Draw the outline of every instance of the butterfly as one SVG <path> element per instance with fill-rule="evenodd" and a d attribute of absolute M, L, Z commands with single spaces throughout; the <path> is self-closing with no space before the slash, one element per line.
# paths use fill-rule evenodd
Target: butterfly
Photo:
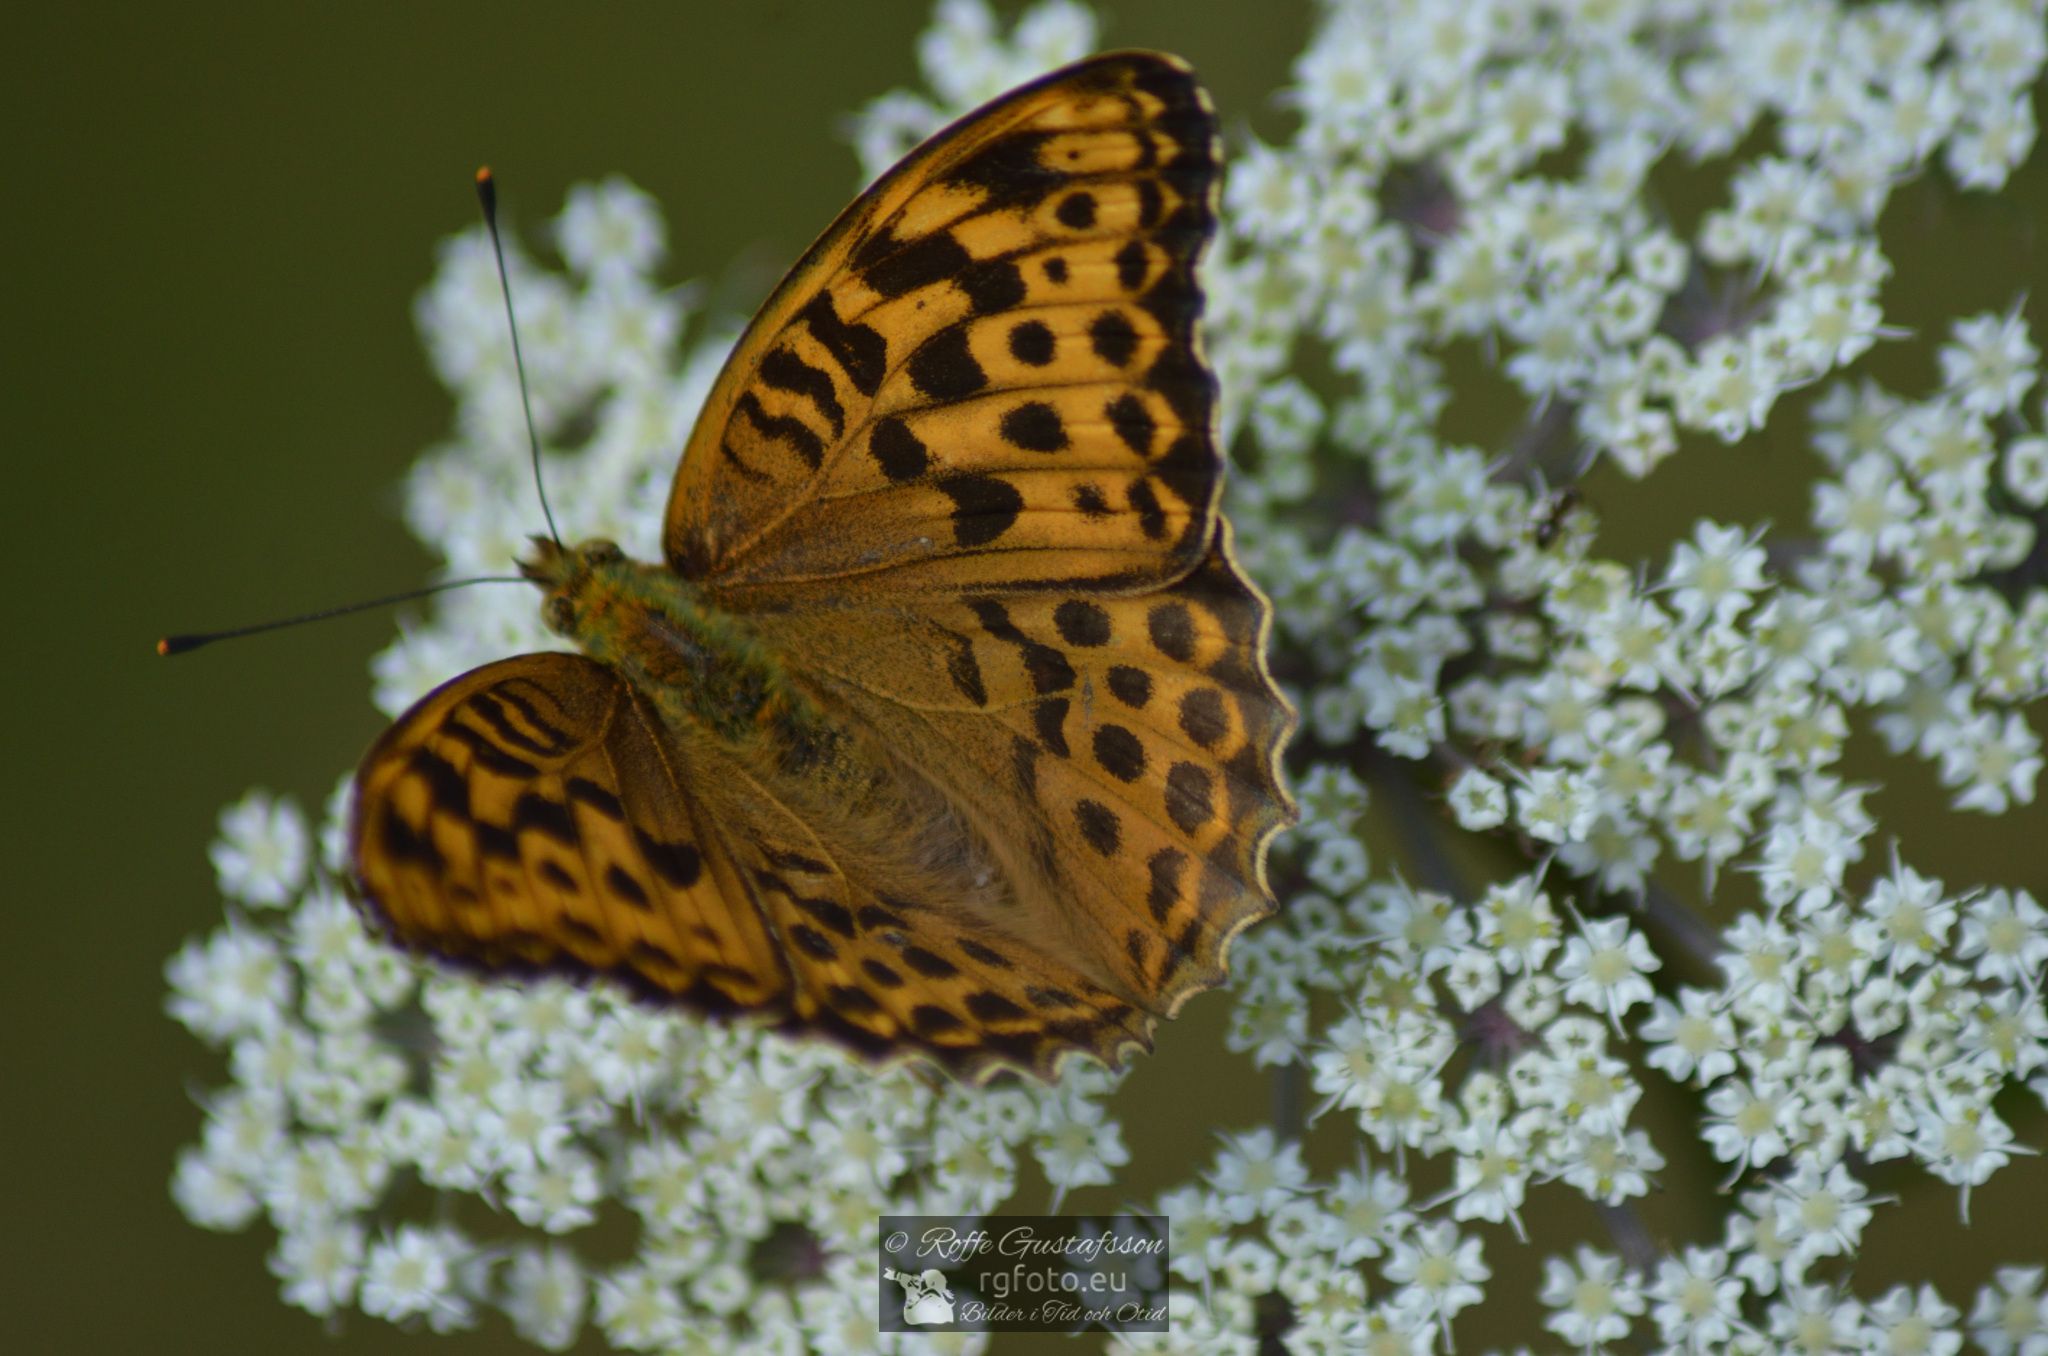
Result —
<path fill-rule="evenodd" d="M 734 349 L 683 451 L 666 510 L 659 563 L 634 562 L 610 542 L 536 539 L 520 570 L 543 591 L 542 620 L 582 652 L 522 654 L 456 677 L 415 704 L 368 750 L 354 781 L 349 840 L 355 892 L 401 944 L 491 970 L 609 978 L 668 1005 L 825 1036 L 877 1059 L 920 1055 L 967 1081 L 1010 1067 L 1049 1077 L 1077 1053 L 1117 1065 L 1193 994 L 1223 982 L 1232 939 L 1276 908 L 1264 869 L 1268 842 L 1295 814 L 1278 761 L 1294 715 L 1267 672 L 1268 604 L 1237 568 L 1220 505 L 1214 383 L 1199 350 L 1197 261 L 1214 232 L 1220 164 L 1215 114 L 1188 66 L 1166 55 L 1121 52 L 1085 60 L 1005 94 L 926 141 L 849 206 L 774 291 Z"/>

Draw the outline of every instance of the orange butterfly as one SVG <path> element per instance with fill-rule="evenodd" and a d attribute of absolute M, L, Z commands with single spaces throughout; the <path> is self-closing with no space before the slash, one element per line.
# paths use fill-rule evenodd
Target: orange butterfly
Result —
<path fill-rule="evenodd" d="M 1005 95 L 929 140 L 850 205 L 776 290 L 727 362 L 684 451 L 665 517 L 662 564 L 637 563 L 603 540 L 567 547 L 541 537 L 521 571 L 545 592 L 544 620 L 585 652 L 515 656 L 451 680 L 406 712 L 364 757 L 355 785 L 350 844 L 358 888 L 401 942 L 490 967 L 615 977 L 660 1000 L 823 1034 L 873 1055 L 920 1054 L 967 1078 L 1012 1065 L 1048 1076 L 1074 1051 L 1115 1063 L 1194 993 L 1222 982 L 1231 939 L 1274 908 L 1263 865 L 1268 841 L 1294 815 L 1277 759 L 1294 717 L 1265 670 L 1268 605 L 1236 569 L 1220 508 L 1213 379 L 1199 354 L 1196 261 L 1213 233 L 1219 164 L 1214 112 L 1184 63 L 1130 52 L 1083 61 Z"/>

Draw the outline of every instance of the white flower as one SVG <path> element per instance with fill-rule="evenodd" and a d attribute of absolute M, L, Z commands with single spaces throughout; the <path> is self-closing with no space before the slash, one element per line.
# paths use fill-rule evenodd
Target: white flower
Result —
<path fill-rule="evenodd" d="M 1546 1258 L 1540 1300 L 1552 1310 L 1544 1326 L 1570 1344 L 1587 1348 L 1619 1341 L 1629 1334 L 1632 1318 L 1645 1312 L 1646 1305 L 1641 1286 L 1622 1272 L 1620 1261 L 1582 1245 L 1575 1250 L 1576 1265 L 1557 1257 Z"/>
<path fill-rule="evenodd" d="M 672 1348 L 681 1342 L 686 1330 L 685 1312 L 674 1284 L 646 1265 L 629 1265 L 597 1279 L 595 1321 L 612 1343 L 626 1350 L 648 1351 Z"/>
<path fill-rule="evenodd" d="M 474 1325 L 473 1304 L 457 1287 L 457 1271 L 467 1259 L 469 1246 L 458 1234 L 446 1229 L 427 1230 L 408 1225 L 370 1246 L 362 1273 L 361 1305 L 366 1313 L 395 1322 L 423 1315 L 435 1332 L 446 1332 Z"/>
<path fill-rule="evenodd" d="M 268 935 L 231 924 L 219 929 L 203 943 L 190 942 L 164 966 L 172 992 L 166 1006 L 171 1015 L 203 1038 L 216 1042 L 273 1025 L 292 995 L 291 973 L 278 945 Z"/>
<path fill-rule="evenodd" d="M 365 1235 L 361 1226 L 352 1220 L 316 1219 L 283 1234 L 267 1260 L 272 1273 L 281 1280 L 285 1301 L 322 1317 L 334 1313 L 355 1300 L 364 1254 Z"/>
<path fill-rule="evenodd" d="M 1974 972 L 1980 980 L 2000 985 L 2033 984 L 2048 959 L 2048 914 L 2026 890 L 2011 891 L 2001 888 L 1983 893 L 1962 906 L 1962 934 L 1955 953 L 1957 960 L 1975 961 Z"/>
<path fill-rule="evenodd" d="M 666 228 L 658 206 L 645 192 L 616 174 L 598 183 L 573 186 L 555 226 L 556 241 L 567 264 L 585 275 L 635 277 L 652 271 L 662 263 L 666 248 Z"/>
<path fill-rule="evenodd" d="M 2010 1266 L 1997 1269 L 1994 1285 L 1980 1287 L 1970 1316 L 1971 1336 L 1991 1356 L 2038 1356 L 2048 1349 L 2048 1300 L 2041 1293 L 2044 1270 L 2041 1266 Z"/>
<path fill-rule="evenodd" d="M 504 1278 L 502 1304 L 520 1334 L 546 1350 L 561 1351 L 573 1345 L 582 1327 L 588 1296 L 588 1281 L 574 1254 L 556 1245 L 519 1247 Z"/>
<path fill-rule="evenodd" d="M 1736 1067 L 1732 1052 L 1736 1041 L 1733 1020 L 1725 1010 L 1716 1010 L 1714 994 L 1689 987 L 1680 990 L 1680 1006 L 1661 996 L 1652 999 L 1652 1016 L 1638 1027 L 1640 1035 L 1657 1046 L 1648 1061 L 1675 1079 L 1691 1080 L 1709 1086 Z"/>
<path fill-rule="evenodd" d="M 1401 1287 L 1400 1295 L 1445 1322 L 1483 1296 L 1481 1284 L 1492 1276 L 1482 1259 L 1480 1239 L 1460 1236 L 1454 1225 L 1440 1222 L 1419 1226 L 1393 1245 L 1389 1258 L 1381 1267 L 1386 1279 Z"/>
<path fill-rule="evenodd" d="M 1643 935 L 1630 927 L 1626 919 L 1614 918 L 1582 922 L 1580 934 L 1566 940 L 1565 953 L 1555 969 L 1559 979 L 1565 982 L 1565 1000 L 1605 1012 L 1619 1032 L 1621 1015 L 1637 1004 L 1650 1001 L 1654 991 L 1645 975 L 1662 967 Z"/>
<path fill-rule="evenodd" d="M 1705 616 L 1721 623 L 1730 622 L 1749 605 L 1752 595 L 1764 588 L 1764 553 L 1755 543 L 1754 535 L 1745 535 L 1740 529 L 1720 526 L 1703 519 L 1696 524 L 1692 541 L 1679 543 L 1674 549 L 1663 579 L 1681 616 L 1689 624 L 1696 624 Z"/>
<path fill-rule="evenodd" d="M 1297 1144 L 1278 1145 L 1271 1131 L 1262 1128 L 1240 1137 L 1227 1137 L 1206 1180 L 1215 1192 L 1224 1215 L 1240 1223 L 1271 1212 L 1298 1194 L 1306 1186 L 1308 1175 Z"/>
<path fill-rule="evenodd" d="M 1705 1102 L 1710 1113 L 1705 1140 L 1716 1158 L 1736 1164 L 1738 1172 L 1771 1163 L 1788 1151 L 1790 1138 L 1796 1134 L 1803 1100 L 1799 1094 L 1784 1085 L 1730 1078 L 1711 1089 Z"/>
<path fill-rule="evenodd" d="M 302 813 L 290 798 L 274 798 L 262 791 L 253 791 L 238 803 L 225 809 L 220 816 L 220 839 L 208 850 L 223 892 L 232 898 L 257 906 L 276 906 L 286 904 L 303 881 L 309 856 L 309 837 Z"/>
<path fill-rule="evenodd" d="M 1476 768 L 1467 768 L 1450 791 L 1449 800 L 1460 826 L 1473 831 L 1481 831 L 1496 827 L 1506 820 L 1508 809 L 1507 791 L 1501 782 Z"/>
<path fill-rule="evenodd" d="M 1954 800 L 1955 808 L 1980 810 L 1992 814 L 2001 814 L 2012 804 L 2031 804 L 2036 780 L 2043 765 L 2040 740 L 2020 713 L 2009 712 L 2002 723 L 1991 712 L 1981 712 L 1952 733 L 1954 741 L 1941 752 L 1941 778 L 1946 785 L 1962 787 Z"/>
<path fill-rule="evenodd" d="M 1039 1165 L 1059 1193 L 1075 1187 L 1107 1183 L 1115 1179 L 1113 1170 L 1128 1162 L 1131 1155 L 1122 1143 L 1120 1125 L 1106 1118 L 1100 1105 L 1073 1097 L 1050 1100 L 1045 1107 L 1041 1125 L 1033 1146 Z"/>
<path fill-rule="evenodd" d="M 2037 379 L 2039 351 L 2028 335 L 2018 309 L 2002 317 L 1984 314 L 1954 323 L 1952 343 L 1941 348 L 1939 356 L 1944 379 L 1960 400 L 1963 407 L 1981 415 L 1994 415 L 2016 407 Z"/>
<path fill-rule="evenodd" d="M 1852 1254 L 1873 1212 L 1864 1186 L 1839 1162 L 1825 1169 L 1811 1158 L 1803 1155 L 1795 1161 L 1791 1175 L 1777 1184 L 1778 1235 L 1791 1249 L 1795 1264 L 1803 1269 L 1819 1257 Z"/>
<path fill-rule="evenodd" d="M 1779 1350 L 1822 1353 L 1853 1350 L 1862 1316 L 1861 1306 L 1856 1300 L 1825 1284 L 1787 1284 L 1782 1298 L 1765 1307 L 1769 1335 L 1777 1340 Z"/>

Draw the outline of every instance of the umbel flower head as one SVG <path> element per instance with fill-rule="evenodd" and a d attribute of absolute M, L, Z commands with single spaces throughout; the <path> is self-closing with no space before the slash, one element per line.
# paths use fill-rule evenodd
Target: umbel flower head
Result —
<path fill-rule="evenodd" d="M 1218 1067 L 1273 1082 L 1275 1115 L 1222 1124 L 1207 1162 L 1157 1161 L 1162 1108 L 1132 1101 L 1100 1070 L 981 1090 L 855 1065 L 831 1049 L 649 1011 L 603 989 L 493 984 L 417 966 L 371 939 L 339 892 L 342 789 L 318 819 L 261 792 L 225 811 L 214 852 L 227 918 L 169 962 L 170 1012 L 226 1060 L 172 1191 L 202 1227 L 273 1229 L 272 1266 L 288 1304 L 449 1332 L 498 1313 L 547 1350 L 595 1328 L 620 1351 L 980 1350 L 981 1337 L 879 1334 L 872 1260 L 877 1215 L 1041 1208 L 1073 1191 L 1169 1217 L 1172 1331 L 1113 1339 L 1124 1352 L 1445 1351 L 1485 1311 L 1518 1314 L 1529 1346 L 1630 1350 L 2048 1351 L 2038 1247 L 1961 1294 L 1858 1277 L 1860 1242 L 1901 1181 L 1945 1183 L 1965 1223 L 1998 1213 L 1985 1183 L 2023 1152 L 2010 1118 L 2048 1093 L 2048 911 L 2011 881 L 1942 881 L 1913 863 L 1930 825 L 1881 821 L 1874 780 L 1843 765 L 1848 742 L 1873 732 L 1902 776 L 1922 762 L 1959 815 L 1998 816 L 2032 801 L 2043 759 L 2031 712 L 2048 681 L 2048 611 L 2035 540 L 2048 499 L 2048 435 L 2026 299 L 1914 336 L 1886 324 L 1885 284 L 1927 262 L 1887 257 L 1877 223 L 1901 184 L 1996 195 L 2030 153 L 2048 22 L 2041 0 L 1520 3 L 1326 2 L 1282 96 L 1293 130 L 1272 144 L 1238 136 L 1207 287 L 1241 555 L 1276 603 L 1276 661 L 1305 717 L 1293 765 L 1305 818 L 1279 854 L 1284 913 L 1242 941 Z M 511 252 L 542 444 L 577 418 L 589 436 L 543 465 L 564 528 L 653 550 L 663 485 L 735 329 L 659 279 L 666 227 L 648 198 L 618 179 L 574 191 L 553 230 L 560 268 Z M 458 417 L 407 483 L 407 521 L 454 573 L 502 569 L 531 520 L 520 405 L 488 243 L 474 230 L 446 242 L 417 318 Z M 1004 30 L 979 0 L 946 0 L 919 45 L 931 90 L 883 95 L 858 117 L 854 142 L 872 174 L 953 113 L 1094 47 L 1093 17 L 1054 0 Z M 1806 521 L 1689 521 L 1645 560 L 1602 556 L 1599 537 L 1673 461 L 1734 463 L 1768 429 L 1774 478 L 1810 477 Z M 376 700 L 391 714 L 452 673 L 553 640 L 521 593 L 458 592 L 376 661 Z M 1660 1240 L 1634 1212 L 1677 1154 L 1720 1165 L 1719 1234 Z M 1879 343 L 1931 346 L 1924 389 L 1894 392 L 1858 369 Z M 1561 1244 L 1534 1220 L 1575 1197 L 1610 1229 Z M 634 1222 L 631 1253 L 590 1243 L 601 1212 Z M 1512 1292 L 1486 1259 L 1541 1248 Z M 1123 1170 L 1180 1185 L 1130 1201 Z M 1680 1109 L 1651 1137 L 1645 1099 Z M 1404 855 L 1367 851 L 1376 821 Z M 1514 411 L 1488 432 L 1472 409 Z"/>

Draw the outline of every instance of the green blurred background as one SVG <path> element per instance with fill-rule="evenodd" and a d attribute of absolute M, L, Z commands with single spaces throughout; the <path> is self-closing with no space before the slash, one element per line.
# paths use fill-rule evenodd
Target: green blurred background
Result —
<path fill-rule="evenodd" d="M 487 160 L 529 242 L 571 183 L 622 171 L 666 206 L 673 279 L 704 278 L 729 309 L 746 310 L 859 185 L 839 119 L 882 90 L 913 82 L 922 0 L 853 4 L 771 0 L 757 5 L 37 7 L 15 15 L 6 107 L 9 496 L 26 527 L 28 570 L 8 641 L 9 850 L 30 864 L 8 892 L 15 943 L 0 994 L 7 1029 L 3 1345 L 18 1352 L 523 1351 L 500 1322 L 451 1340 L 416 1337 L 354 1314 L 329 1343 L 317 1321 L 281 1305 L 264 1263 L 271 1230 L 213 1236 L 184 1223 L 167 1195 L 173 1156 L 200 1128 L 195 1094 L 224 1080 L 218 1061 L 162 1014 L 164 958 L 220 918 L 206 849 L 220 808 L 255 784 L 292 794 L 313 812 L 382 725 L 368 701 L 367 660 L 392 634 L 390 615 L 351 618 L 165 663 L 149 652 L 159 633 L 249 621 L 411 586 L 426 564 L 396 519 L 396 479 L 450 419 L 411 327 L 436 240 L 474 220 L 469 174 Z M 1888 314 L 1921 326 L 2044 290 L 2036 230 L 2048 211 L 2038 163 L 2000 200 L 1914 189 L 1886 220 L 1901 278 L 1886 294 Z M 1103 44 L 1167 47 L 1196 63 L 1230 123 L 1280 134 L 1288 124 L 1269 99 L 1309 30 L 1306 2 L 1246 6 L 1125 0 L 1104 17 Z M 2045 1173 L 2023 1161 L 1978 1197 L 1976 1231 L 1928 1258 L 1929 1229 L 1953 1237 L 1954 1194 L 1917 1179 L 1891 1187 L 1925 1199 L 1878 1216 L 1858 1289 L 1928 1275 L 1963 1306 L 1990 1261 L 2039 1257 Z M 1266 1093 L 1213 1068 L 1224 1004 L 1201 1002 L 1132 1080 L 1130 1099 L 1174 1108 L 1172 1141 L 1136 1143 L 1130 1186 L 1147 1192 L 1183 1176 L 1216 1129 L 1257 1123 Z M 1602 544 L 1626 556 L 1702 513 L 1795 520 L 1812 467 L 1747 450 L 1672 465 Z M 2001 820 L 1945 816 L 1926 777 L 1876 802 L 1926 870 L 2047 890 L 2041 813 Z M 1661 1235 L 1700 1242 L 1713 1209 L 1711 1165 L 1676 1162 L 1652 1215 Z M 1488 1229 L 1499 1296 L 1528 1294 L 1534 1273 Z M 1908 392 L 1932 378 L 1930 349 L 1875 362 Z M 1550 1227 L 1601 1238 L 1593 1212 L 1543 1206 Z M 1666 1150 L 1685 1145 L 1683 1126 L 1653 1107 L 1647 1117 Z M 1852 773 L 1893 775 L 1862 740 Z M 2012 1107 L 2024 1137 L 2040 1142 L 2040 1115 Z M 1486 1336 L 1511 1340 L 1520 1323 L 1502 1314 Z"/>

